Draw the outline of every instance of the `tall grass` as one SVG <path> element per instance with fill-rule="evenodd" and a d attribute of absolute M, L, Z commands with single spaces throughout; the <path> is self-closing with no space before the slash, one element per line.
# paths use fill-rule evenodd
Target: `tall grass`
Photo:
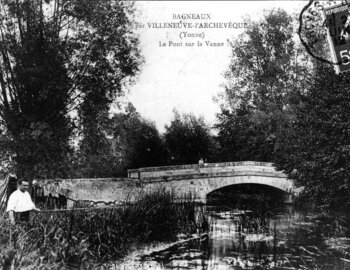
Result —
<path fill-rule="evenodd" d="M 30 222 L 24 226 L 10 226 L 8 219 L 0 219 L 0 269 L 95 269 L 99 263 L 117 260 L 126 255 L 136 246 L 154 241 L 168 241 L 175 240 L 177 234 L 189 234 L 206 229 L 207 223 L 204 214 L 191 198 L 185 198 L 176 202 L 172 193 L 164 190 L 157 190 L 150 193 L 143 193 L 135 204 L 126 204 L 118 208 L 90 209 L 75 211 L 49 212 L 42 212 L 32 215 Z"/>

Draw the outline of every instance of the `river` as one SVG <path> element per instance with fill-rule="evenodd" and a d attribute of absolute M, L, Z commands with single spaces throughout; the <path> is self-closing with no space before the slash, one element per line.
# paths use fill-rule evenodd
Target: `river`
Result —
<path fill-rule="evenodd" d="M 209 231 L 198 238 L 175 244 L 163 250 L 140 256 L 140 269 L 155 269 L 159 270 L 174 269 L 218 270 L 239 269 L 310 269 L 343 270 L 350 269 L 350 250 L 349 223 L 347 217 L 317 214 L 295 209 L 293 206 L 285 206 L 258 214 L 253 211 L 230 210 L 220 207 L 205 207 L 209 223 Z"/>

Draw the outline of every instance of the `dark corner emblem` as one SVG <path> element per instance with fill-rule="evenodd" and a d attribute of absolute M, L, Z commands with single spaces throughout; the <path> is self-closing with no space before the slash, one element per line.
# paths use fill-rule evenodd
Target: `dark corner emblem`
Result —
<path fill-rule="evenodd" d="M 337 73 L 337 74 L 350 70 L 350 16 L 349 12 L 350 0 L 334 1 L 318 1 L 310 0 L 308 4 L 301 10 L 299 17 L 299 23 L 298 34 L 302 44 L 310 55 L 316 59 L 322 62 L 333 65 Z M 328 53 L 325 53 L 324 48 L 328 48 Z"/>

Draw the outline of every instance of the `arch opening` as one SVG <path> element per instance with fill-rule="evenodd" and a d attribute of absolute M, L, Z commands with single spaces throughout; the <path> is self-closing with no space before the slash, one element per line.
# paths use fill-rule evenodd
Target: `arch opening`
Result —
<path fill-rule="evenodd" d="M 254 210 L 263 208 L 265 209 L 277 207 L 282 206 L 285 202 L 289 201 L 290 194 L 285 191 L 275 187 L 267 185 L 261 184 L 244 183 L 240 184 L 229 185 L 215 190 L 207 194 L 207 204 L 213 206 L 222 206 L 227 207 L 233 209 L 241 209 Z"/>

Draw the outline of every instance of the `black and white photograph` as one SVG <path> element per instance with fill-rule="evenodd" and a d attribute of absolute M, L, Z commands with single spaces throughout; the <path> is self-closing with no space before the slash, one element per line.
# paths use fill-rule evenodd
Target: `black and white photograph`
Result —
<path fill-rule="evenodd" d="M 273 1 L 133 0 L 0 0 L 0 270 L 322 270 L 350 270 L 350 0 L 329 1 L 305 0 Z"/>

